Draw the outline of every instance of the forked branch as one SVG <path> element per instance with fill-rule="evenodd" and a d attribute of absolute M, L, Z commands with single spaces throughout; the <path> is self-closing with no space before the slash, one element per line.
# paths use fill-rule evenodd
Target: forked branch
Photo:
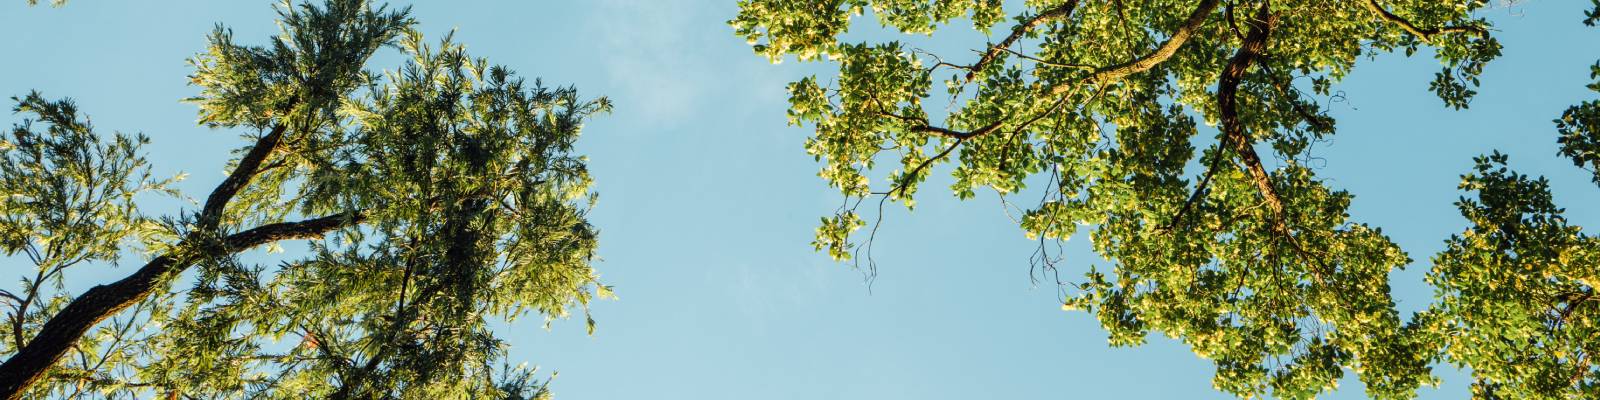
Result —
<path fill-rule="evenodd" d="M 0 366 L 0 398 L 16 399 L 36 381 L 90 329 L 99 323 L 144 299 L 158 288 L 161 279 L 186 268 L 199 260 L 199 255 L 183 254 L 185 245 L 179 244 L 179 250 L 156 257 L 131 275 L 113 283 L 93 287 L 76 298 L 44 324 L 36 337 Z M 227 236 L 223 241 L 231 254 L 269 243 L 286 240 L 318 238 L 330 231 L 360 223 L 363 218 L 360 214 L 342 213 L 303 221 L 268 224 Z"/>
<path fill-rule="evenodd" d="M 192 248 L 197 245 L 198 236 L 192 236 L 175 246 L 175 250 L 155 258 L 131 275 L 110 284 L 97 286 L 86 291 L 45 322 L 38 333 L 0 366 L 0 399 L 17 399 L 70 349 L 89 329 L 147 297 L 159 288 L 162 280 L 205 258 L 226 254 L 195 254 Z M 197 219 L 197 235 L 218 234 L 226 206 L 260 171 L 263 163 L 281 144 L 286 128 L 282 123 L 272 126 L 268 133 L 259 138 L 222 183 L 211 192 Z M 268 224 L 220 238 L 227 255 L 276 241 L 315 238 L 342 227 L 359 224 L 363 216 L 353 213 L 342 213 L 303 221 Z"/>
<path fill-rule="evenodd" d="M 1227 141 L 1239 155 L 1242 162 L 1272 215 L 1272 230 L 1278 234 L 1302 260 L 1317 267 L 1312 269 L 1313 277 L 1320 282 L 1324 282 L 1323 274 L 1331 272 L 1323 260 L 1312 256 L 1301 246 L 1288 225 L 1288 219 L 1282 199 L 1271 182 L 1271 177 L 1265 169 L 1259 155 L 1254 151 L 1253 142 L 1239 120 L 1237 108 L 1237 91 L 1246 72 L 1260 58 L 1266 47 L 1271 30 L 1277 22 L 1277 15 L 1270 13 L 1269 3 L 1263 2 L 1256 16 L 1248 22 L 1249 30 L 1241 47 L 1227 65 L 1218 83 L 1218 107 L 1224 135 Z"/>
<path fill-rule="evenodd" d="M 971 68 L 965 78 L 966 81 L 971 81 L 979 70 L 980 71 L 1002 53 L 1007 52 L 1015 43 L 1037 26 L 1049 21 L 1069 18 L 1077 5 L 1079 0 L 1069 0 L 1055 7 L 1045 10 L 1039 14 L 1014 27 L 1011 33 L 999 43 L 991 46 Z"/>
<path fill-rule="evenodd" d="M 1410 21 L 1393 13 L 1379 5 L 1376 0 L 1367 0 L 1363 3 L 1371 11 L 1387 22 L 1396 24 L 1409 33 L 1421 39 L 1425 42 L 1432 43 L 1437 35 L 1455 33 L 1471 33 L 1483 37 L 1488 35 L 1487 30 L 1479 26 L 1469 25 L 1458 25 L 1429 28 L 1422 28 Z"/>
<path fill-rule="evenodd" d="M 1150 70 L 1171 58 L 1194 34 L 1204 23 L 1219 5 L 1220 0 L 1202 0 L 1197 7 L 1176 30 L 1172 32 L 1166 41 L 1150 53 L 1130 61 L 1101 68 L 1095 71 L 1080 81 L 1089 84 L 1098 84 L 1118 80 L 1130 75 Z M 1051 95 L 1062 95 L 1072 90 L 1072 84 L 1059 84 L 1050 89 Z"/>
<path fill-rule="evenodd" d="M 1219 79 L 1217 99 L 1224 140 L 1229 143 L 1242 161 L 1269 208 L 1275 216 L 1275 228 L 1282 233 L 1287 233 L 1287 227 L 1283 219 L 1284 207 L 1282 202 L 1271 182 L 1270 176 L 1264 168 L 1261 159 L 1254 149 L 1252 140 L 1239 120 L 1237 106 L 1237 91 L 1243 77 L 1248 70 L 1260 57 L 1266 46 L 1270 31 L 1276 22 L 1276 15 L 1270 14 L 1264 2 L 1258 15 L 1248 22 L 1249 30 L 1241 47 L 1229 62 Z"/>

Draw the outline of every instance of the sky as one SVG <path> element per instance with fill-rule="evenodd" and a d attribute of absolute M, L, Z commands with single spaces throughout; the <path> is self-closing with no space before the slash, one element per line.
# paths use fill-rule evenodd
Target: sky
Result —
<path fill-rule="evenodd" d="M 412 4 L 422 31 L 436 38 L 449 31 L 474 54 L 551 84 L 572 85 L 588 96 L 607 95 L 617 109 L 588 123 L 578 150 L 589 157 L 600 200 L 590 219 L 601 231 L 599 271 L 621 298 L 592 304 L 599 330 L 587 336 L 581 319 L 558 321 L 547 328 L 530 318 L 498 330 L 512 345 L 510 359 L 560 373 L 551 386 L 560 399 L 925 399 L 1228 398 L 1211 388 L 1212 366 L 1178 343 L 1157 335 L 1141 348 L 1111 348 L 1091 314 L 1061 312 L 1053 285 L 1033 284 L 1027 266 L 1032 247 L 990 191 L 964 202 L 947 195 L 948 170 L 938 170 L 911 214 L 891 206 L 874 252 L 879 276 L 869 288 L 859 272 L 813 251 L 809 244 L 818 218 L 831 212 L 841 200 L 816 174 L 819 166 L 802 148 L 808 129 L 786 126 L 786 83 L 811 74 L 830 75 L 830 64 L 785 62 L 777 66 L 754 54 L 726 23 L 738 11 L 734 0 L 593 0 L 585 1 L 435 1 Z M 1421 278 L 1446 237 L 1467 227 L 1452 204 L 1461 194 L 1455 187 L 1476 156 L 1498 149 L 1523 173 L 1550 177 L 1557 201 L 1576 225 L 1600 226 L 1600 190 L 1565 159 L 1557 157 L 1553 119 L 1569 105 L 1597 96 L 1582 87 L 1600 51 L 1600 30 L 1580 24 L 1583 1 L 1524 1 L 1483 12 L 1495 22 L 1506 53 L 1488 67 L 1471 110 L 1451 111 L 1425 89 L 1439 63 L 1428 57 L 1382 56 L 1364 63 L 1335 89 L 1344 94 L 1329 110 L 1339 119 L 1339 134 L 1314 152 L 1327 161 L 1318 174 L 1357 196 L 1350 212 L 1357 220 L 1379 226 L 1417 261 L 1393 275 L 1395 295 L 1405 313 L 1426 307 L 1432 294 Z M 224 177 L 223 167 L 243 133 L 196 126 L 194 106 L 178 102 L 197 93 L 187 82 L 187 58 L 204 49 L 206 34 L 218 23 L 230 26 L 242 43 L 261 43 L 274 31 L 272 1 L 172 1 L 150 2 L 73 0 L 66 8 L 26 7 L 18 0 L 0 0 L 0 95 L 12 96 L 38 89 L 49 97 L 72 97 L 102 131 L 145 132 L 157 175 L 190 174 L 180 188 L 199 198 Z M 1462 372 L 1441 365 L 1442 386 L 1419 393 L 1426 399 L 1465 398 L 1468 381 Z M 1088 252 L 1085 236 L 1069 240 L 1065 276 L 1109 263 Z M 933 48 L 960 51 L 982 43 L 982 36 L 952 32 L 949 36 L 910 38 Z M 124 276 L 136 260 L 74 278 L 85 287 Z M 1350 375 L 1329 398 L 1363 399 L 1359 382 Z M 151 202 L 145 213 L 175 216 L 184 202 Z M 374 69 L 398 66 L 392 54 L 375 59 Z"/>

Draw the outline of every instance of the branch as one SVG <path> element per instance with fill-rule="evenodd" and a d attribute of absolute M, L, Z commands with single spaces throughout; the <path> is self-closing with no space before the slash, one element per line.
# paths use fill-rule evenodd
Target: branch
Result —
<path fill-rule="evenodd" d="M 1147 71 L 1164 62 L 1173 56 L 1205 21 L 1221 2 L 1217 0 L 1202 0 L 1195 10 L 1187 18 L 1170 36 L 1167 41 L 1149 54 L 1127 62 L 1102 68 L 1086 77 L 1081 81 L 1094 84 L 1117 80 L 1132 74 Z M 1068 92 L 1073 85 L 1062 84 L 1051 88 L 1051 95 L 1060 95 Z"/>
<path fill-rule="evenodd" d="M 1169 37 L 1165 42 L 1151 53 L 1132 61 L 1097 69 L 1080 82 L 1097 83 L 1119 79 L 1128 75 L 1146 71 L 1169 59 L 1177 52 L 1220 4 L 1220 0 L 1202 0 L 1199 5 Z M 1028 31 L 1047 21 L 1070 16 L 1077 5 L 1078 0 L 1070 0 L 1065 3 L 1047 10 L 1015 27 L 1010 35 L 989 49 L 970 69 L 967 79 L 971 79 L 979 71 L 1002 52 L 1011 52 L 1010 47 Z M 958 131 L 929 124 L 925 119 L 908 117 L 888 112 L 881 112 L 881 114 L 911 123 L 911 130 L 962 140 L 969 139 L 987 134 L 999 128 L 1004 118 L 999 119 L 992 123 L 971 131 Z M 1076 84 L 1063 84 L 1050 88 L 1050 95 L 1055 96 L 1067 94 Z"/>
<path fill-rule="evenodd" d="M 340 228 L 357 225 L 365 221 L 365 216 L 357 212 L 347 212 L 294 222 L 285 222 L 262 225 L 251 229 L 228 236 L 225 240 L 228 251 L 235 253 L 244 251 L 264 244 L 287 240 L 314 239 L 323 237 L 326 233 Z"/>
<path fill-rule="evenodd" d="M 45 323 L 35 338 L 0 366 L 0 398 L 19 399 L 22 392 L 33 384 L 89 330 L 98 323 L 147 297 L 158 288 L 161 278 L 181 271 L 200 259 L 202 255 L 184 254 L 185 243 L 180 243 L 178 250 L 156 257 L 133 274 L 111 284 L 96 286 L 83 293 Z M 227 236 L 223 241 L 229 254 L 240 252 L 268 243 L 285 240 L 318 238 L 335 229 L 359 224 L 365 217 L 358 213 L 342 213 L 303 221 L 268 224 Z"/>
<path fill-rule="evenodd" d="M 470 248 L 482 235 L 481 231 L 472 227 L 471 219 L 479 216 L 488 204 L 488 199 L 480 197 L 469 200 L 455 212 L 447 214 L 439 236 L 452 239 L 441 258 L 447 271 L 467 271 L 464 264 L 480 261 Z M 378 367 L 394 353 L 395 341 L 410 323 L 419 319 L 417 308 L 397 308 L 390 328 L 380 333 L 381 337 L 377 342 L 378 347 L 353 377 L 341 380 L 341 387 L 326 398 L 333 399 L 366 398 L 373 396 L 366 394 L 369 379 L 377 373 Z M 429 299 L 461 277 L 447 276 L 442 279 L 430 280 L 429 284 L 418 289 L 414 304 Z"/>
<path fill-rule="evenodd" d="M 1220 168 L 1221 160 L 1227 158 L 1225 153 L 1228 149 L 1229 136 L 1225 135 L 1219 140 L 1213 159 L 1195 190 L 1181 207 L 1172 220 L 1169 222 L 1166 230 L 1169 232 L 1175 232 L 1184 228 L 1185 219 L 1184 217 L 1194 204 L 1196 204 L 1206 191 L 1216 171 Z"/>
<path fill-rule="evenodd" d="M 1323 114 L 1314 113 L 1305 108 L 1305 104 L 1300 100 L 1302 92 L 1292 85 L 1293 76 L 1287 79 L 1275 80 L 1272 84 L 1290 105 L 1292 110 L 1298 114 L 1311 128 L 1326 131 L 1332 131 L 1334 127 L 1330 117 Z M 1271 76 L 1280 76 L 1277 72 L 1267 65 L 1260 66 Z"/>
<path fill-rule="evenodd" d="M 1240 154 L 1260 190 L 1275 214 L 1282 214 L 1282 204 L 1270 182 L 1270 178 L 1262 167 L 1259 155 L 1254 151 L 1251 140 L 1238 122 L 1236 93 L 1243 75 L 1259 56 L 1264 49 L 1269 32 L 1276 19 L 1274 15 L 1266 15 L 1266 4 L 1263 4 L 1261 15 L 1249 22 L 1250 29 L 1238 51 L 1226 67 L 1218 85 L 1218 104 L 1221 116 L 1223 136 L 1219 140 L 1217 152 L 1197 187 L 1168 224 L 1168 231 L 1181 230 L 1185 215 L 1203 195 L 1216 171 L 1220 168 L 1221 160 L 1228 157 L 1222 152 L 1234 150 Z"/>
<path fill-rule="evenodd" d="M 905 174 L 900 183 L 887 192 L 882 193 L 885 197 L 894 196 L 898 192 L 898 196 L 904 196 L 907 189 L 917 174 L 928 167 L 933 163 L 947 156 L 964 143 L 965 138 L 957 138 L 955 142 L 939 153 L 920 163 L 906 174 Z"/>
<path fill-rule="evenodd" d="M 209 231 L 217 228 L 220 222 L 227 204 L 257 173 L 266 157 L 274 151 L 280 143 L 286 126 L 280 123 L 273 126 L 269 133 L 258 139 L 256 143 L 239 162 L 227 178 L 209 195 L 196 224 L 202 232 Z"/>
<path fill-rule="evenodd" d="M 1463 25 L 1446 26 L 1427 29 L 1420 28 L 1410 21 L 1391 12 L 1379 5 L 1376 0 L 1366 0 L 1364 4 L 1371 11 L 1375 13 L 1383 20 L 1398 25 L 1407 32 L 1420 38 L 1425 42 L 1432 43 L 1434 36 L 1442 34 L 1457 33 L 1472 33 L 1483 38 L 1488 35 L 1487 30 L 1479 26 Z"/>
<path fill-rule="evenodd" d="M 998 120 L 990 124 L 969 132 L 956 131 L 945 128 L 927 125 L 917 125 L 912 127 L 913 130 L 923 132 L 939 134 L 940 135 L 962 140 L 968 139 L 986 134 L 998 128 L 1002 120 Z"/>
<path fill-rule="evenodd" d="M 1218 83 L 1218 107 L 1225 141 L 1229 142 L 1240 157 L 1272 212 L 1278 217 L 1274 227 L 1281 232 L 1287 232 L 1286 225 L 1282 219 L 1284 208 L 1282 202 L 1271 183 L 1270 177 L 1262 165 L 1261 159 L 1253 147 L 1253 142 L 1239 120 L 1238 115 L 1236 93 L 1245 73 L 1260 56 L 1266 45 L 1269 33 L 1276 20 L 1276 15 L 1269 14 L 1265 2 L 1257 17 L 1248 22 L 1250 28 L 1243 44 L 1227 65 Z"/>
<path fill-rule="evenodd" d="M 975 64 L 971 66 L 969 71 L 965 78 L 966 81 L 971 81 L 977 72 L 984 68 L 1003 52 L 1008 51 L 1011 46 L 1028 32 L 1046 21 L 1070 17 L 1079 0 L 1069 0 L 1065 3 L 1044 11 L 1013 28 L 1012 32 L 998 44 L 991 46 Z"/>
<path fill-rule="evenodd" d="M 991 123 L 971 131 L 959 131 L 941 127 L 930 125 L 925 118 L 918 118 L 905 116 L 890 112 L 880 111 L 879 114 L 885 116 L 897 119 L 911 124 L 909 129 L 917 132 L 930 133 L 955 139 L 965 140 L 984 135 L 993 131 L 999 127 L 1005 119 L 1002 117 Z"/>
<path fill-rule="evenodd" d="M 196 237 L 192 235 L 176 246 L 177 250 L 155 258 L 131 275 L 111 284 L 97 286 L 83 293 L 45 323 L 33 340 L 0 365 L 0 399 L 10 400 L 19 398 L 22 392 L 44 376 L 45 372 L 93 326 L 150 295 L 156 289 L 161 278 L 185 269 L 200 258 L 193 254 L 186 254 Z M 201 235 L 217 234 L 226 206 L 260 171 L 262 162 L 278 148 L 287 128 L 281 120 L 256 142 L 229 174 L 210 194 L 197 219 L 197 231 Z M 229 254 L 274 241 L 316 237 L 346 224 L 357 224 L 362 216 L 355 214 L 342 214 L 293 223 L 268 224 L 223 238 Z"/>
<path fill-rule="evenodd" d="M 1326 270 L 1326 266 L 1319 258 L 1313 257 L 1301 246 L 1289 228 L 1283 203 L 1253 146 L 1253 142 L 1242 126 L 1237 114 L 1237 90 L 1245 73 L 1260 57 L 1266 46 L 1270 32 L 1277 21 L 1277 15 L 1269 13 L 1269 2 L 1263 2 L 1256 16 L 1248 22 L 1249 30 L 1241 47 L 1229 62 L 1218 82 L 1218 106 L 1224 134 L 1240 157 L 1273 216 L 1272 229 L 1278 233 L 1301 259 L 1318 267 L 1310 270 L 1315 278 L 1322 283 L 1323 278 L 1318 268 Z"/>
<path fill-rule="evenodd" d="M 1055 62 L 1044 60 L 1037 57 L 1031 56 L 1013 49 L 1006 48 L 1001 50 L 1023 59 L 1035 62 L 1040 65 L 1062 68 L 1073 68 L 1093 71 L 1097 68 L 1090 65 Z"/>

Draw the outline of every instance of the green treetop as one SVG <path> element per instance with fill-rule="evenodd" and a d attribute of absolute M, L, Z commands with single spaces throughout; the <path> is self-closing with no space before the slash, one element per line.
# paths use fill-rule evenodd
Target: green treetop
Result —
<path fill-rule="evenodd" d="M 1554 204 L 1547 180 L 1513 173 L 1506 167 L 1507 157 L 1499 153 L 1478 158 L 1474 172 L 1463 177 L 1462 189 L 1476 193 L 1476 199 L 1464 198 L 1456 204 L 1472 227 L 1448 240 L 1446 249 L 1434 257 L 1434 266 L 1427 277 L 1441 300 L 1415 319 L 1425 326 L 1420 343 L 1444 350 L 1444 359 L 1472 371 L 1474 397 L 1491 399 L 1506 398 L 1575 399 L 1600 397 L 1600 370 L 1591 358 L 1600 351 L 1600 313 L 1594 300 L 1596 284 L 1600 282 L 1600 239 L 1580 233 L 1580 228 L 1568 224 Z"/>
<path fill-rule="evenodd" d="M 820 174 L 852 204 L 822 221 L 814 245 L 837 259 L 862 258 L 860 201 L 869 197 L 911 205 L 934 166 L 952 163 L 953 193 L 967 199 L 984 187 L 1008 196 L 1042 184 L 1043 200 L 1027 206 L 1019 222 L 1026 234 L 1041 241 L 1034 265 L 1053 272 L 1060 257 L 1044 245 L 1088 227 L 1093 249 L 1112 263 L 1107 271 L 1090 267 L 1083 282 L 1070 284 L 1063 308 L 1094 311 L 1115 346 L 1138 345 L 1153 331 L 1177 339 L 1216 364 L 1215 387 L 1235 395 L 1307 398 L 1333 388 L 1346 371 L 1355 371 L 1373 398 L 1408 398 L 1420 385 L 1432 383 L 1430 364 L 1444 359 L 1478 371 L 1481 383 L 1511 387 L 1560 370 L 1567 377 L 1591 374 L 1583 347 L 1569 347 L 1544 371 L 1475 348 L 1499 333 L 1479 329 L 1485 318 L 1512 318 L 1528 327 L 1543 308 L 1486 317 L 1474 309 L 1489 301 L 1458 279 L 1492 267 L 1471 262 L 1451 264 L 1486 245 L 1475 241 L 1481 207 L 1506 207 L 1506 201 L 1463 202 L 1463 210 L 1477 227 L 1439 258 L 1433 275 L 1442 303 L 1407 323 L 1395 309 L 1387 274 L 1412 260 L 1380 231 L 1348 216 L 1352 194 L 1330 187 L 1306 165 L 1308 147 L 1335 134 L 1336 123 L 1317 103 L 1366 56 L 1428 48 L 1443 66 L 1428 86 L 1449 108 L 1467 108 L 1485 64 L 1501 54 L 1488 22 L 1474 14 L 1488 5 L 1484 0 L 1448 2 L 1404 0 L 1310 1 L 1151 1 L 1031 0 L 1009 11 L 997 0 L 951 1 L 897 0 L 743 0 L 731 25 L 762 57 L 837 63 L 837 77 L 809 77 L 790 84 L 790 123 L 815 129 L 805 149 L 824 164 Z M 1526 221 L 1551 237 L 1531 244 L 1572 266 L 1564 270 L 1527 258 L 1542 273 L 1555 275 L 1547 294 L 1567 298 L 1545 305 L 1585 304 L 1572 292 L 1591 292 L 1593 283 L 1575 277 L 1595 270 L 1593 243 L 1551 218 Z M 890 32 L 940 36 L 960 22 L 992 37 L 971 53 L 937 54 L 900 41 L 847 41 L 852 19 L 869 12 Z M 1594 104 L 1571 110 L 1561 123 L 1564 147 L 1580 165 L 1597 166 Z M 1532 190 L 1516 176 L 1481 171 L 1467 178 L 1469 190 Z M 1573 346 L 1600 344 L 1570 316 L 1550 330 Z M 1594 390 L 1589 375 L 1558 385 L 1557 390 Z M 1552 213 L 1534 201 L 1523 213 Z"/>
<path fill-rule="evenodd" d="M 283 3 L 279 7 L 281 33 L 263 46 L 237 45 L 227 28 L 217 28 L 208 50 L 193 59 L 200 122 L 209 127 L 242 132 L 248 140 L 230 172 L 195 212 L 158 220 L 139 213 L 136 198 L 148 191 L 166 191 L 169 182 L 151 178 L 141 136 L 98 136 L 70 101 L 51 101 L 34 94 L 18 99 L 17 111 L 29 115 L 0 146 L 0 246 L 8 254 L 23 254 L 38 267 L 16 292 L 2 292 L 12 308 L 0 346 L 9 358 L 0 367 L 0 392 L 9 398 L 94 394 L 115 396 L 308 398 L 535 398 L 548 394 L 530 370 L 505 364 L 506 347 L 488 323 L 532 314 L 557 319 L 608 293 L 591 267 L 597 233 L 584 217 L 593 199 L 584 158 L 571 153 L 585 118 L 610 110 L 608 101 L 581 99 L 572 88 L 548 88 L 469 55 L 449 38 L 432 45 L 416 32 L 406 9 L 391 10 L 359 0 L 328 0 L 321 5 Z M 135 238 L 152 260 L 125 278 L 72 296 L 61 283 L 64 270 L 114 262 Z M 310 239 L 310 251 L 271 266 L 238 257 L 243 250 L 295 239 Z M 388 46 L 408 57 L 401 66 L 380 74 L 366 68 L 367 59 Z"/>
<path fill-rule="evenodd" d="M 1580 227 L 1569 224 L 1554 201 L 1548 181 L 1510 171 L 1505 155 L 1497 153 L 1477 159 L 1474 170 L 1462 178 L 1461 189 L 1474 193 L 1476 198 L 1463 197 L 1456 205 L 1471 227 L 1446 241 L 1446 249 L 1434 257 L 1427 281 L 1435 287 L 1438 302 L 1415 318 L 1424 329 L 1421 342 L 1443 351 L 1442 359 L 1472 371 L 1474 397 L 1490 399 L 1515 398 L 1580 399 L 1600 398 L 1600 340 L 1600 298 L 1596 297 L 1600 282 L 1600 237 L 1583 234 Z M 1560 154 L 1594 174 L 1594 184 L 1600 182 L 1600 101 L 1591 100 L 1568 108 L 1556 122 Z M 1600 21 L 1600 0 L 1584 22 L 1591 26 Z M 1591 78 L 1600 78 L 1600 62 L 1591 67 Z M 1599 82 L 1587 86 L 1600 93 Z"/>

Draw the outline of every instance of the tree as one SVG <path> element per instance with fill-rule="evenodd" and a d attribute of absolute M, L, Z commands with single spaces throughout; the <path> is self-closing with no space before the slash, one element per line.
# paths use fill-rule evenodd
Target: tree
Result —
<path fill-rule="evenodd" d="M 1506 168 L 1507 157 L 1497 153 L 1477 159 L 1474 172 L 1463 177 L 1462 189 L 1476 192 L 1477 199 L 1464 198 L 1456 204 L 1472 225 L 1467 231 L 1449 238 L 1446 250 L 1437 255 L 1427 280 L 1435 286 L 1440 301 L 1416 318 L 1426 326 L 1425 341 L 1443 349 L 1445 360 L 1472 370 L 1474 396 L 1481 398 L 1594 398 L 1600 395 L 1600 373 L 1591 359 L 1600 349 L 1600 310 L 1596 310 L 1595 289 L 1600 280 L 1600 238 L 1581 234 L 1579 227 L 1569 225 L 1553 202 L 1548 181 L 1519 174 Z"/>
<path fill-rule="evenodd" d="M 582 100 L 573 88 L 549 88 L 470 55 L 448 38 L 431 45 L 415 30 L 407 9 L 392 10 L 360 0 L 327 0 L 323 5 L 282 3 L 279 7 L 281 33 L 264 46 L 237 45 L 229 29 L 218 26 L 207 50 L 192 60 L 200 123 L 213 128 L 241 131 L 248 140 L 226 178 L 205 198 L 199 210 L 164 219 L 140 214 L 137 200 L 150 193 L 175 193 L 168 180 L 152 178 L 141 135 L 99 135 L 69 100 L 51 101 L 36 92 L 17 99 L 16 111 L 28 115 L 0 145 L 0 249 L 36 264 L 20 290 L 0 292 L 11 307 L 1 345 L 9 358 L 0 367 L 0 392 L 8 399 L 98 392 L 104 395 L 183 397 L 351 398 L 442 397 L 536 398 L 546 396 L 545 384 L 526 369 L 504 365 L 505 347 L 487 323 L 534 314 L 553 320 L 610 293 L 591 267 L 597 232 L 584 217 L 593 200 L 584 160 L 571 149 L 586 118 L 611 109 L 606 99 Z M 135 249 L 153 257 L 131 275 L 72 296 L 62 285 L 67 271 L 115 262 Z M 308 239 L 308 252 L 271 266 L 243 258 L 244 250 Z M 366 69 L 367 60 L 387 46 L 408 58 L 400 67 L 381 74 Z"/>
<path fill-rule="evenodd" d="M 1596 346 L 1589 296 L 1597 266 L 1593 239 L 1564 224 L 1541 182 L 1494 167 L 1504 156 L 1486 156 L 1462 186 L 1481 197 L 1459 203 L 1473 227 L 1436 258 L 1430 281 L 1439 288 L 1440 304 L 1406 322 L 1395 309 L 1386 275 L 1412 259 L 1380 231 L 1348 217 L 1351 194 L 1328 186 L 1305 164 L 1307 148 L 1335 133 L 1335 122 L 1316 103 L 1365 56 L 1427 48 L 1445 65 L 1429 85 L 1448 108 L 1467 108 L 1484 66 L 1501 53 L 1488 21 L 1473 15 L 1488 2 L 1387 1 L 1029 1 L 1010 18 L 1000 1 L 838 0 L 831 1 L 743 0 L 731 26 L 761 55 L 777 62 L 791 55 L 802 61 L 831 60 L 839 67 L 830 84 L 814 76 L 790 84 L 790 124 L 815 128 L 805 149 L 825 165 L 819 174 L 846 197 L 847 206 L 823 219 L 813 246 L 839 260 L 854 259 L 870 273 L 872 233 L 859 243 L 860 204 L 869 197 L 914 206 L 916 193 L 936 165 L 953 164 L 954 195 L 968 199 L 985 186 L 1006 197 L 1042 183 L 1043 200 L 1027 209 L 1019 222 L 1026 234 L 1041 241 L 1033 265 L 1053 275 L 1060 257 L 1046 245 L 1089 225 L 1093 249 L 1113 263 L 1109 272 L 1090 267 L 1082 282 L 1067 283 L 1062 308 L 1093 311 L 1116 346 L 1140 345 L 1152 330 L 1180 340 L 1216 365 L 1215 387 L 1235 395 L 1306 399 L 1333 387 L 1347 369 L 1356 372 L 1374 398 L 1409 398 L 1418 386 L 1434 382 L 1429 365 L 1442 360 L 1475 370 L 1481 396 L 1594 395 L 1594 373 L 1588 358 Z M 983 44 L 970 56 L 929 52 L 899 41 L 848 42 L 844 33 L 869 7 L 881 27 L 904 34 L 940 35 L 961 18 L 981 33 L 999 32 L 999 40 Z M 1559 120 L 1565 152 L 1580 165 L 1598 168 L 1595 104 L 1585 103 Z M 1552 351 L 1534 368 L 1520 352 L 1531 345 Z M 1261 151 L 1283 161 L 1270 167 Z M 1495 272 L 1522 266 L 1523 275 Z M 933 89 L 938 74 L 946 90 Z M 929 104 L 949 104 L 941 114 Z"/>
<path fill-rule="evenodd" d="M 1476 193 L 1476 199 L 1464 197 L 1456 204 L 1472 227 L 1446 240 L 1447 248 L 1436 256 L 1427 280 L 1436 287 L 1438 302 L 1416 318 L 1428 327 L 1422 342 L 1439 346 L 1445 360 L 1472 370 L 1474 396 L 1482 398 L 1600 398 L 1600 366 L 1593 358 L 1600 354 L 1600 299 L 1595 298 L 1600 282 L 1600 237 L 1584 234 L 1562 216 L 1564 210 L 1555 205 L 1548 181 L 1510 171 L 1506 155 L 1496 153 L 1478 158 L 1473 172 L 1462 177 L 1461 189 Z M 1592 182 L 1600 186 L 1600 102 L 1592 100 L 1570 107 L 1556 121 L 1561 154 L 1594 174 Z M 1583 22 L 1591 27 L 1600 21 L 1600 0 Z M 1600 61 L 1591 67 L 1591 78 L 1600 78 Z M 1600 81 L 1587 86 L 1600 93 Z"/>

